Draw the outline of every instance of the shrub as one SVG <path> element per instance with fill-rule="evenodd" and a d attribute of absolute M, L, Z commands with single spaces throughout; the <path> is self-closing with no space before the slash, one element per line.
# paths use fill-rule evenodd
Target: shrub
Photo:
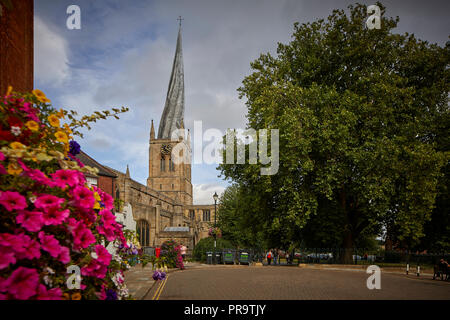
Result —
<path fill-rule="evenodd" d="M 193 251 L 193 256 L 194 260 L 199 261 L 206 261 L 206 252 L 210 251 L 214 251 L 214 238 L 210 237 L 202 239 L 196 244 L 196 245 Z M 231 242 L 222 238 L 218 238 L 216 244 L 216 249 L 219 250 L 233 248 Z"/>

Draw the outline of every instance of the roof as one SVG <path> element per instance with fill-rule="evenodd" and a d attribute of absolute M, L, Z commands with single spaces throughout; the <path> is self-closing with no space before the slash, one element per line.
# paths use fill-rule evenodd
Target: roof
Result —
<path fill-rule="evenodd" d="M 110 177 L 117 178 L 117 176 L 113 171 L 102 165 L 85 153 L 85 152 L 81 151 L 80 152 L 76 157 L 84 164 L 91 167 L 99 169 L 98 173 L 99 174 L 97 175 Z"/>
<path fill-rule="evenodd" d="M 170 139 L 173 131 L 180 128 L 184 127 L 183 123 L 184 113 L 184 102 L 185 98 L 184 85 L 184 68 L 183 63 L 182 50 L 181 27 L 180 28 L 178 34 L 176 49 L 167 95 L 165 105 L 159 126 L 158 139 Z"/>

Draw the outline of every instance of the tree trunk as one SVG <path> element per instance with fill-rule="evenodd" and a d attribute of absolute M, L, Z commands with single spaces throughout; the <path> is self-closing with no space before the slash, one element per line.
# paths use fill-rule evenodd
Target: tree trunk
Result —
<path fill-rule="evenodd" d="M 343 264 L 353 264 L 353 256 L 352 258 L 354 247 L 353 236 L 351 230 L 347 230 L 344 235 L 343 245 L 343 249 L 344 249 L 343 253 L 340 257 L 340 262 Z"/>

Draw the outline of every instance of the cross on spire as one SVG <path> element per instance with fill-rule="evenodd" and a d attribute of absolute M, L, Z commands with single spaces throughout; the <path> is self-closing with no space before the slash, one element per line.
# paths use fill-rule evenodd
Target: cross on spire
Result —
<path fill-rule="evenodd" d="M 181 28 L 181 21 L 185 19 L 181 18 L 181 16 L 178 16 L 180 17 L 176 19 L 179 21 L 179 25 Z"/>

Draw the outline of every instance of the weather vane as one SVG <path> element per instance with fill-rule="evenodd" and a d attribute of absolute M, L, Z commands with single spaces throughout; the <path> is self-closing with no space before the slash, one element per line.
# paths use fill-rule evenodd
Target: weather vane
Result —
<path fill-rule="evenodd" d="M 181 19 L 183 18 L 180 16 L 179 17 L 177 20 L 179 20 L 179 25 L 181 28 L 181 21 L 185 19 Z"/>

